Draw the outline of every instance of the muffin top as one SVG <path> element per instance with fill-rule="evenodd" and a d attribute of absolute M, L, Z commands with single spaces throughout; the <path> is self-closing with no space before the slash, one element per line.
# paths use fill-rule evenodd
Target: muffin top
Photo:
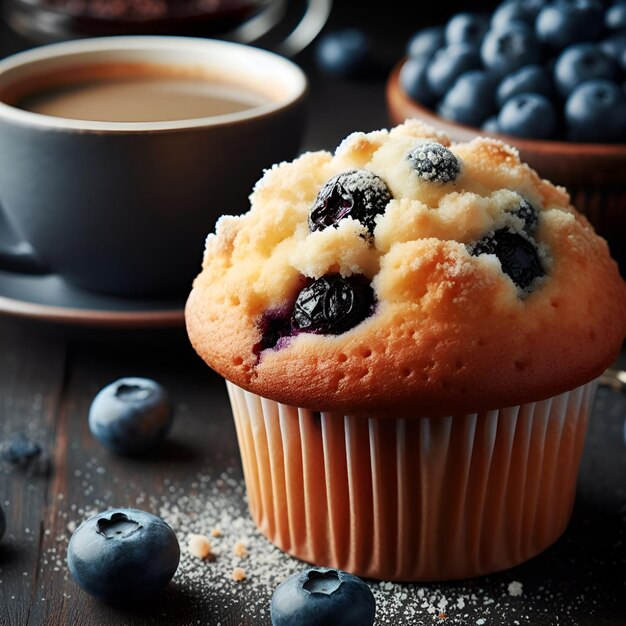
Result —
<path fill-rule="evenodd" d="M 536 401 L 567 391 L 596 377 L 616 358 L 626 333 L 626 287 L 604 241 L 571 205 L 566 191 L 542 179 L 520 159 L 516 149 L 486 137 L 452 145 L 446 136 L 413 119 L 391 129 L 349 135 L 334 152 L 311 152 L 267 170 L 250 195 L 251 209 L 243 216 L 223 216 L 207 239 L 202 271 L 195 280 L 186 308 L 187 331 L 194 347 L 207 364 L 236 385 L 279 402 L 315 410 L 390 417 L 437 416 L 475 412 Z"/>

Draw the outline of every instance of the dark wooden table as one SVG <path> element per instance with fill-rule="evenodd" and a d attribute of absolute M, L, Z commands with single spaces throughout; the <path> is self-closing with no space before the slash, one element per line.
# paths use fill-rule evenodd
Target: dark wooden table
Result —
<path fill-rule="evenodd" d="M 0 317 L 0 440 L 22 432 L 44 448 L 41 461 L 28 468 L 0 465 L 0 501 L 7 514 L 8 531 L 0 545 L 0 626 L 222 625 L 270 624 L 267 607 L 274 585 L 301 565 L 277 552 L 255 533 L 246 512 L 236 437 L 223 382 L 203 365 L 190 348 L 183 329 L 156 331 L 88 330 Z M 602 387 L 596 402 L 582 463 L 575 511 L 565 535 L 544 554 L 511 571 L 473 581 L 423 586 L 371 583 L 378 602 L 377 624 L 408 624 L 566 625 L 595 626 L 626 624 L 626 396 Z M 149 605 L 123 609 L 95 601 L 75 585 L 65 567 L 65 553 L 71 530 L 91 512 L 113 506 L 134 506 L 166 515 L 180 533 L 201 523 L 222 527 L 223 536 L 213 541 L 224 548 L 214 563 L 198 564 L 185 554 L 179 571 L 163 596 Z M 91 399 L 102 386 L 123 375 L 150 376 L 169 388 L 176 407 L 176 422 L 167 445 L 140 461 L 111 455 L 89 435 L 86 418 Z M 347 132 L 387 126 L 382 81 L 344 83 L 325 79 L 312 72 L 312 103 L 305 149 L 332 148 Z M 231 582 L 228 574 L 236 563 L 230 547 L 241 534 L 248 538 L 250 555 L 241 561 L 249 579 L 242 583 Z M 26 45 L 5 29 L 0 30 L 0 47 L 4 55 Z M 178 535 L 185 551 L 186 536 Z"/>

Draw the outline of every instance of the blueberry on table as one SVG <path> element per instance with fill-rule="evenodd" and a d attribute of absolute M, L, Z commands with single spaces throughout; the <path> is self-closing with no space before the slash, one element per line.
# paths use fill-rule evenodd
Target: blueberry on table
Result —
<path fill-rule="evenodd" d="M 459 160 L 453 152 L 444 146 L 436 142 L 428 141 L 424 141 L 419 144 L 407 155 L 407 159 L 419 178 L 425 181 L 430 182 L 443 184 L 455 181 L 459 175 L 461 170 L 461 165 Z"/>
<path fill-rule="evenodd" d="M 86 591 L 100 600 L 112 603 L 128 603 L 144 600 L 160 593 L 176 572 L 180 557 L 179 543 L 173 531 L 161 518 L 144 511 L 133 509 L 114 509 L 96 515 L 83 522 L 72 535 L 68 546 L 67 559 L 69 570 L 76 582 Z"/>
<path fill-rule="evenodd" d="M 539 139 L 549 139 L 555 135 L 557 128 L 557 116 L 553 104 L 546 97 L 539 94 L 528 93 L 514 96 L 505 103 L 498 116 L 498 125 L 502 133 L 524 138 Z"/>
<path fill-rule="evenodd" d="M 330 179 L 323 187 L 318 194 L 309 215 L 309 227 L 311 232 L 324 229 L 331 226 L 336 226 L 341 219 L 349 217 L 354 219 L 366 226 L 371 234 L 375 226 L 374 220 L 376 216 L 383 213 L 392 196 L 390 191 L 384 180 L 367 169 L 346 171 Z"/>
<path fill-rule="evenodd" d="M 493 13 L 491 20 L 491 24 L 493 28 L 507 27 L 511 22 L 519 21 L 533 26 L 537 15 L 542 8 L 547 5 L 549 0 L 510 0 L 500 4 Z"/>
<path fill-rule="evenodd" d="M 541 51 L 533 31 L 523 23 L 513 22 L 507 26 L 489 30 L 484 37 L 480 51 L 481 57 L 485 67 L 501 76 L 527 65 L 537 63 L 541 60 Z"/>
<path fill-rule="evenodd" d="M 41 446 L 37 443 L 29 439 L 23 434 L 19 434 L 9 438 L 0 445 L 0 459 L 12 465 L 26 466 L 30 464 L 40 457 L 42 452 Z"/>
<path fill-rule="evenodd" d="M 626 0 L 619 0 L 612 5 L 612 6 L 608 8 L 605 14 L 605 24 L 608 29 L 615 30 L 622 30 L 626 29 Z"/>
<path fill-rule="evenodd" d="M 574 43 L 586 41 L 595 41 L 601 37 L 604 29 L 604 12 L 602 4 L 597 0 L 557 0 L 541 10 L 537 17 L 535 28 L 537 38 L 544 44 L 549 47 L 560 50 Z"/>
<path fill-rule="evenodd" d="M 576 86 L 586 81 L 596 79 L 603 79 L 612 80 L 616 75 L 615 63 L 598 45 L 591 43 L 581 43 L 572 45 L 563 50 L 557 59 L 554 68 L 554 82 L 562 97 L 566 98 Z"/>
<path fill-rule="evenodd" d="M 323 71 L 329 74 L 344 77 L 355 77 L 366 73 L 372 60 L 372 44 L 369 36 L 363 30 L 352 27 L 346 29 L 328 32 L 320 37 L 315 49 L 315 55 L 318 67 Z"/>
<path fill-rule="evenodd" d="M 370 626 L 374 624 L 376 607 L 373 595 L 367 584 L 357 577 L 337 569 L 321 567 L 313 567 L 294 574 L 281 583 L 274 592 L 271 602 L 271 612 L 272 626 Z"/>
<path fill-rule="evenodd" d="M 0 506 L 0 540 L 1 540 L 3 536 L 6 529 L 6 524 L 4 511 L 1 505 Z"/>
<path fill-rule="evenodd" d="M 444 27 L 440 26 L 435 26 L 422 29 L 413 34 L 406 45 L 406 54 L 411 57 L 425 56 L 429 58 L 441 48 L 445 47 L 445 42 Z"/>
<path fill-rule="evenodd" d="M 479 126 L 495 111 L 494 88 L 494 79 L 489 73 L 481 70 L 472 70 L 461 75 L 443 98 L 438 107 L 438 113 L 442 116 L 460 123 L 472 126 Z"/>
<path fill-rule="evenodd" d="M 464 44 L 455 44 L 439 51 L 432 59 L 426 73 L 428 85 L 430 89 L 436 98 L 443 96 L 459 76 L 469 70 L 481 68 L 481 63 L 480 56 L 475 47 Z"/>
<path fill-rule="evenodd" d="M 92 402 L 89 411 L 89 426 L 92 433 L 101 443 L 118 453 L 130 455 L 141 453 L 153 448 L 163 440 L 170 429 L 173 419 L 173 412 L 168 393 L 160 384 L 151 379 L 138 377 L 125 377 L 111 383 L 99 391 Z"/>
<path fill-rule="evenodd" d="M 518 69 L 510 74 L 504 77 L 497 88 L 496 95 L 497 102 L 500 107 L 509 99 L 514 96 L 525 93 L 534 93 L 543 95 L 549 98 L 553 93 L 553 85 L 552 80 L 545 68 L 539 65 L 528 65 Z"/>
<path fill-rule="evenodd" d="M 486 254 L 494 254 L 501 263 L 502 271 L 521 289 L 526 289 L 537 278 L 545 275 L 539 259 L 537 251 L 533 243 L 520 234 L 507 229 L 499 229 L 470 247 L 471 254 L 475 256 Z"/>
<path fill-rule="evenodd" d="M 447 45 L 462 44 L 466 44 L 477 47 L 479 46 L 485 33 L 488 29 L 489 21 L 485 15 L 468 12 L 461 12 L 453 16 L 448 22 L 445 28 L 445 39 Z"/>
<path fill-rule="evenodd" d="M 586 82 L 576 87 L 565 103 L 565 120 L 567 136 L 571 141 L 580 142 L 615 143 L 626 142 L 626 95 L 619 85 L 605 80 L 595 80 Z"/>
<path fill-rule="evenodd" d="M 338 274 L 329 274 L 316 280 L 301 290 L 296 299 L 292 319 L 294 326 L 302 332 L 338 335 L 356 326 L 372 314 L 375 304 L 375 296 L 370 284 L 364 276 L 356 275 L 344 278 Z"/>
<path fill-rule="evenodd" d="M 426 106 L 432 105 L 436 99 L 429 85 L 427 77 L 427 72 L 430 62 L 430 57 L 426 55 L 409 57 L 403 64 L 400 70 L 399 77 L 399 81 L 402 88 L 410 98 Z"/>

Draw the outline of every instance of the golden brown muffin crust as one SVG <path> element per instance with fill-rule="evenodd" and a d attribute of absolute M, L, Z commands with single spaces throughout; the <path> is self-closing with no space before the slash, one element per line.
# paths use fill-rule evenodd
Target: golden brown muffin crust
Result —
<path fill-rule="evenodd" d="M 616 358 L 626 332 L 626 287 L 604 241 L 569 203 L 568 193 L 544 180 L 519 160 L 517 151 L 499 142 L 482 138 L 449 147 L 462 164 L 458 179 L 445 184 L 419 180 L 406 157 L 416 145 L 430 139 L 449 146 L 447 138 L 417 122 L 409 121 L 391 130 L 352 134 L 331 154 L 327 152 L 306 153 L 291 163 L 283 163 L 267 171 L 251 195 L 251 210 L 244 216 L 224 217 L 208 240 L 202 272 L 196 279 L 186 307 L 187 330 L 193 346 L 208 365 L 239 386 L 272 400 L 316 410 L 395 417 L 468 413 L 540 400 L 573 388 L 596 377 Z M 377 301 L 374 313 L 354 328 L 338 335 L 299 334 L 274 349 L 259 350 L 262 340 L 262 318 L 268 311 L 289 310 L 302 286 L 302 277 L 316 278 L 337 271 L 343 275 L 361 274 L 370 279 Z M 377 219 L 372 241 L 362 223 L 344 218 L 337 226 L 311 233 L 307 222 L 310 209 L 323 185 L 338 173 L 364 167 L 384 179 L 394 197 Z M 494 254 L 471 255 L 471 244 L 502 227 L 522 232 L 522 224 L 512 211 L 522 197 L 539 211 L 538 229 L 533 237 L 546 277 L 536 279 L 528 289 L 519 289 L 504 272 Z"/>

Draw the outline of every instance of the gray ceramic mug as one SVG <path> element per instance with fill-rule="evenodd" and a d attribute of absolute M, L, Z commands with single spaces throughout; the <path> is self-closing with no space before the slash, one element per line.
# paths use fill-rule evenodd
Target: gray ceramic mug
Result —
<path fill-rule="evenodd" d="M 52 272 L 75 285 L 95 292 L 132 297 L 167 296 L 186 293 L 200 267 L 204 239 L 221 213 L 243 212 L 255 181 L 273 163 L 294 157 L 298 151 L 305 123 L 306 76 L 294 63 L 274 53 L 244 45 L 206 39 L 137 36 L 87 39 L 44 46 L 0 60 L 0 204 L 4 213 L 0 228 L 11 226 L 14 241 L 9 245 L 6 233 L 0 238 L 0 269 L 15 272 Z M 86 121 L 39 114 L 13 106 L 11 94 L 27 85 L 44 85 L 48 75 L 77 68 L 119 63 L 148 64 L 200 71 L 263 94 L 266 102 L 238 112 L 188 120 L 149 122 L 118 122 Z"/>

